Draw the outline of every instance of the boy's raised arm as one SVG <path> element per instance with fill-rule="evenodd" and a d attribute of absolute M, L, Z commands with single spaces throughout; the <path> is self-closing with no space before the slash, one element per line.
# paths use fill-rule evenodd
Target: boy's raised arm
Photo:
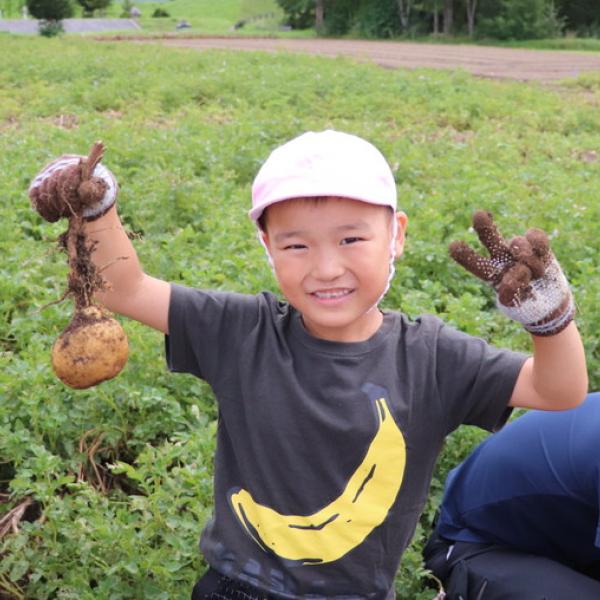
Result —
<path fill-rule="evenodd" d="M 525 362 L 517 379 L 510 401 L 510 406 L 548 410 L 561 410 L 575 407 L 582 402 L 587 392 L 588 378 L 584 350 L 579 333 L 574 321 L 575 305 L 568 283 L 549 246 L 548 238 L 542 230 L 529 229 L 524 236 L 518 236 L 509 241 L 504 240 L 497 229 L 490 214 L 479 210 L 473 217 L 473 226 L 483 245 L 489 250 L 490 258 L 482 257 L 464 242 L 453 242 L 450 246 L 450 255 L 467 270 L 493 287 L 497 294 L 497 306 L 504 314 L 520 323 L 531 334 L 533 343 L 533 356 Z"/>
<path fill-rule="evenodd" d="M 103 152 L 103 144 L 97 143 L 92 148 L 88 157 L 65 155 L 47 165 L 32 182 L 29 193 L 33 206 L 44 219 L 53 222 L 61 218 L 83 219 L 83 231 L 94 246 L 90 257 L 104 280 L 104 289 L 96 294 L 96 298 L 110 310 L 139 321 L 164 333 L 168 333 L 168 310 L 170 298 L 170 287 L 168 283 L 149 276 L 143 272 L 134 248 L 120 221 L 115 206 L 118 187 L 113 174 L 100 163 Z M 66 237 L 69 253 L 73 252 L 71 235 Z"/>
<path fill-rule="evenodd" d="M 132 243 L 123 227 L 114 204 L 106 214 L 96 220 L 85 223 L 85 229 L 90 239 L 96 242 L 95 250 L 92 255 L 92 260 L 102 271 L 102 275 L 107 284 L 105 291 L 96 294 L 96 299 L 110 310 L 140 322 L 164 333 L 168 333 L 168 313 L 170 297 L 170 286 L 168 282 L 149 276 L 143 271 Z"/>
<path fill-rule="evenodd" d="M 588 390 L 588 378 L 584 351 L 579 332 L 573 320 L 566 328 L 557 334 L 549 337 L 532 336 L 533 346 L 533 357 L 526 361 L 518 377 L 510 402 L 510 406 L 548 410 L 559 410 L 573 408 L 582 402 Z"/>

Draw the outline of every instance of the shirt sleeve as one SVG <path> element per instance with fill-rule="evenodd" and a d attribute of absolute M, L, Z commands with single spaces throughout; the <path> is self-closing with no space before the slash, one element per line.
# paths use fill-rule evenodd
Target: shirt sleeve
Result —
<path fill-rule="evenodd" d="M 172 284 L 171 289 L 171 297 L 168 316 L 169 334 L 165 336 L 166 361 L 170 371 L 190 373 L 212 383 L 218 378 L 223 370 L 235 363 L 239 356 L 241 342 L 256 324 L 259 316 L 259 297 L 232 293 L 194 289 Z"/>
<path fill-rule="evenodd" d="M 509 350 L 496 348 L 490 345 L 482 339 L 465 334 L 447 325 L 442 325 L 438 332 L 436 354 L 436 371 L 437 383 L 447 420 L 447 434 L 462 424 L 474 425 L 495 432 L 503 426 L 512 412 L 512 408 L 508 406 L 516 381 L 527 355 Z"/>

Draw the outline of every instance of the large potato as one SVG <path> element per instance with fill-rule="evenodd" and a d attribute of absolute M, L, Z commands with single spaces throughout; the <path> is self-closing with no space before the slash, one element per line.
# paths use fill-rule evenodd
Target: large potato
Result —
<path fill-rule="evenodd" d="M 87 388 L 114 377 L 121 371 L 128 358 L 128 342 L 126 334 L 119 323 L 107 312 L 95 306 L 90 306 L 77 311 L 70 323 L 55 342 L 52 351 L 52 366 L 59 379 L 72 388 L 82 389 Z"/>

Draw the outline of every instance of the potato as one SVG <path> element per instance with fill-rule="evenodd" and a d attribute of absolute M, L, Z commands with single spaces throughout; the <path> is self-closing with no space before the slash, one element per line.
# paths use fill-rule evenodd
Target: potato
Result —
<path fill-rule="evenodd" d="M 72 320 L 56 341 L 52 350 L 52 366 L 59 379 L 72 388 L 81 389 L 87 388 L 114 377 L 123 369 L 128 357 L 128 342 L 126 334 L 119 323 L 106 311 L 94 305 L 76 310 Z"/>

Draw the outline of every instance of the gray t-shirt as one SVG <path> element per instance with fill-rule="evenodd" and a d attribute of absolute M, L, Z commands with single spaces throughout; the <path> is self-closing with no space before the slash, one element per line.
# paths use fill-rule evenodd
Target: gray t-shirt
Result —
<path fill-rule="evenodd" d="M 314 338 L 305 329 L 298 311 L 267 292 L 256 296 L 196 290 L 173 285 L 169 314 L 169 336 L 165 339 L 169 369 L 193 374 L 209 382 L 218 400 L 219 416 L 215 462 L 214 513 L 203 533 L 200 546 L 208 563 L 218 571 L 282 598 L 386 599 L 390 595 L 400 558 L 409 543 L 427 495 L 432 471 L 445 436 L 463 422 L 492 430 L 501 427 L 511 411 L 506 407 L 525 356 L 493 348 L 483 341 L 454 330 L 434 316 L 423 316 L 413 322 L 400 313 L 386 312 L 380 329 L 365 342 L 343 343 Z"/>

